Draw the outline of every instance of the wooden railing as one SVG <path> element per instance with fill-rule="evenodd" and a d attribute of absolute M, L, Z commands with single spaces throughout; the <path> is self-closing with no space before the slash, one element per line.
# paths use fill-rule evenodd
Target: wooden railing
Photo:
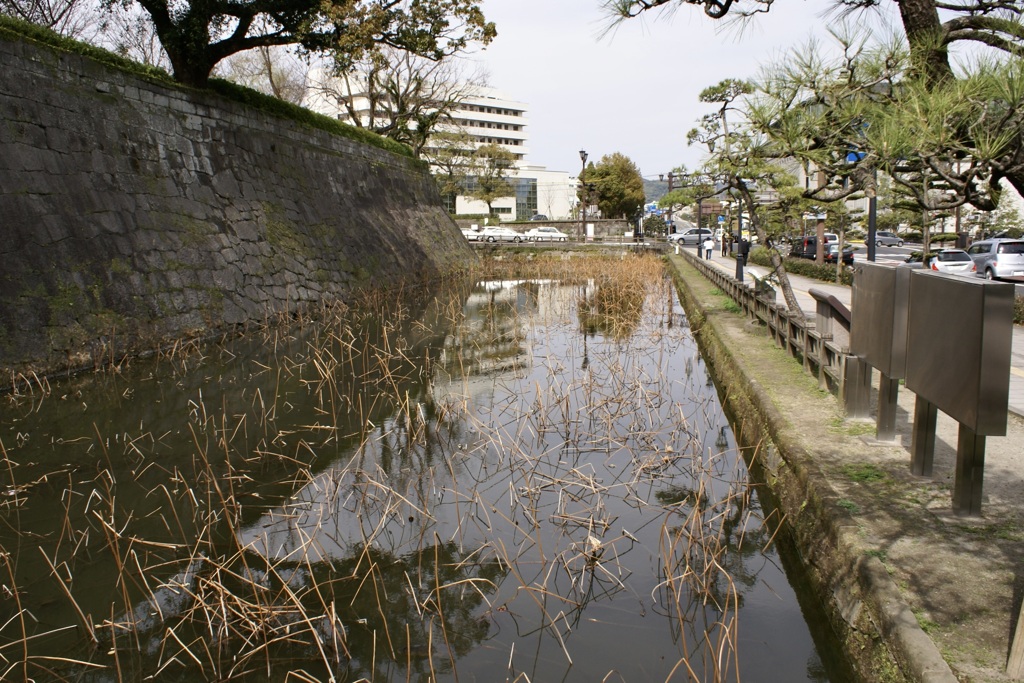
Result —
<path fill-rule="evenodd" d="M 835 392 L 845 402 L 847 394 L 847 383 L 854 359 L 849 356 L 849 312 L 839 304 L 840 308 L 836 308 L 834 298 L 826 295 L 815 297 L 818 303 L 815 320 L 807 319 L 802 312 L 792 313 L 785 304 L 775 302 L 775 290 L 758 281 L 740 282 L 708 261 L 698 258 L 687 250 L 680 254 L 724 293 L 734 300 L 750 319 L 759 321 L 780 348 L 801 361 L 805 370 L 818 378 L 820 388 Z"/>

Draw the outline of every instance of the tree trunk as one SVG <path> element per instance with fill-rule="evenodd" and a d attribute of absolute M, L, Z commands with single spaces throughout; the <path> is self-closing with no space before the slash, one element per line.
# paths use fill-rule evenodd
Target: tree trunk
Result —
<path fill-rule="evenodd" d="M 208 35 L 210 18 L 197 11 L 193 10 L 176 20 L 172 19 L 168 11 L 167 4 L 154 0 L 139 0 L 140 4 L 149 14 L 158 37 L 171 63 L 174 77 L 178 82 L 195 87 L 206 87 L 214 66 L 219 60 L 211 55 Z"/>
<path fill-rule="evenodd" d="M 941 22 L 935 0 L 898 0 L 902 22 L 911 50 L 911 59 L 916 71 L 931 85 L 953 78 L 953 73 L 949 63 L 948 49 L 944 39 L 946 31 Z"/>
<path fill-rule="evenodd" d="M 783 258 L 776 248 L 773 246 L 768 249 L 775 277 L 783 293 L 790 314 L 801 319 L 805 317 L 793 290 L 783 263 Z M 753 228 L 752 233 L 756 232 L 760 244 L 767 245 L 767 234 L 763 227 L 759 216 L 756 211 L 756 204 L 745 184 L 740 179 L 738 189 L 743 203 L 748 209 L 749 217 L 748 222 Z"/>

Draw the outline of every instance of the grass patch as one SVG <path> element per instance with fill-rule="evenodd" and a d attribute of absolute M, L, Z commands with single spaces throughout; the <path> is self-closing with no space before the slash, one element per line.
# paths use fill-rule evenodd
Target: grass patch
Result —
<path fill-rule="evenodd" d="M 857 514 L 860 510 L 859 506 L 855 503 L 847 499 L 840 499 L 837 504 L 842 508 L 852 514 Z"/>
<path fill-rule="evenodd" d="M 879 559 L 883 564 L 887 562 L 887 554 L 885 550 L 877 549 L 866 551 L 865 555 Z"/>
<path fill-rule="evenodd" d="M 873 464 L 865 463 L 854 463 L 844 465 L 840 470 L 852 480 L 858 482 L 865 483 L 881 481 L 888 479 L 889 475 L 883 470 Z"/>
<path fill-rule="evenodd" d="M 940 627 L 938 623 L 931 620 L 926 617 L 918 610 L 914 610 L 914 614 L 917 621 L 922 630 L 928 635 L 932 635 L 938 631 Z"/>
<path fill-rule="evenodd" d="M 983 539 L 1012 541 L 1017 542 L 1024 540 L 1024 530 L 1019 526 L 1010 522 L 1005 521 L 991 525 L 981 526 L 974 525 L 961 527 L 967 533 Z"/>

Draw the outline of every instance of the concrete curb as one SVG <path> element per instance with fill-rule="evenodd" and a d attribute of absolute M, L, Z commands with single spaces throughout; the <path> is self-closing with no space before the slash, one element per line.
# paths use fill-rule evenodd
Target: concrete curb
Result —
<path fill-rule="evenodd" d="M 857 667 L 866 680 L 880 680 L 884 675 L 878 666 L 866 671 L 861 647 L 853 636 L 867 625 L 877 631 L 889 656 L 907 680 L 929 683 L 954 683 L 958 680 L 929 636 L 924 631 L 879 559 L 863 554 L 856 537 L 857 531 L 848 512 L 838 505 L 838 496 L 815 462 L 815 455 L 797 444 L 790 422 L 729 346 L 714 319 L 724 314 L 709 310 L 696 296 L 687 278 L 702 278 L 695 269 L 691 275 L 681 270 L 682 257 L 670 257 L 684 308 L 697 329 L 693 330 L 717 382 L 729 387 L 728 401 L 742 424 L 740 429 L 759 432 L 775 446 L 774 462 L 763 463 L 772 474 L 768 484 L 794 529 L 794 538 L 804 562 L 815 566 L 817 571 L 811 573 L 817 595 L 824 601 L 836 630 L 847 634 L 841 638 L 851 662 L 862 662 Z"/>
<path fill-rule="evenodd" d="M 912 611 L 903 599 L 897 587 L 880 561 L 875 557 L 861 556 L 857 563 L 858 575 L 862 587 L 864 598 L 872 603 L 872 612 L 878 616 L 878 626 L 884 639 L 889 643 L 902 669 L 912 680 L 930 683 L 957 683 L 957 679 L 930 637 L 923 631 Z"/>

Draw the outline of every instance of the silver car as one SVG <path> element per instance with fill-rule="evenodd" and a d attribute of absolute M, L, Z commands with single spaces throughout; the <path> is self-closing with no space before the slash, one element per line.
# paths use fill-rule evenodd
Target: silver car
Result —
<path fill-rule="evenodd" d="M 975 263 L 978 273 L 987 279 L 1004 279 L 1024 282 L 1024 240 L 1010 239 L 989 239 L 976 242 L 967 249 L 967 253 Z"/>
<path fill-rule="evenodd" d="M 885 231 L 879 231 L 875 233 L 875 240 L 876 246 L 893 246 L 902 247 L 904 243 L 903 239 L 893 232 Z"/>

